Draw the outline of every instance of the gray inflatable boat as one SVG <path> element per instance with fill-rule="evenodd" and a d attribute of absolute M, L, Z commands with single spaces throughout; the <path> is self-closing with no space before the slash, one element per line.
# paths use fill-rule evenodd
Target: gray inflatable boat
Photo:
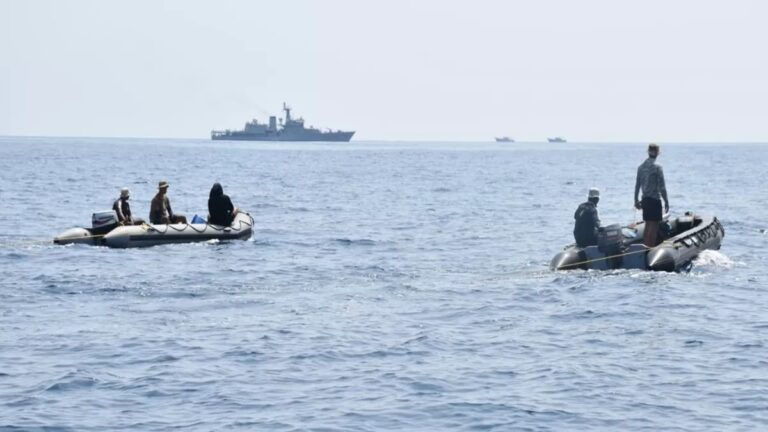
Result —
<path fill-rule="evenodd" d="M 683 216 L 663 221 L 660 225 L 660 235 L 663 241 L 653 249 L 643 246 L 644 222 L 625 227 L 613 225 L 602 228 L 598 235 L 598 245 L 582 248 L 575 245 L 568 246 L 554 257 L 549 266 L 554 270 L 587 269 L 603 270 L 616 269 L 638 269 L 660 271 L 681 271 L 689 267 L 693 259 L 702 251 L 708 249 L 719 250 L 724 236 L 724 228 L 717 218 L 712 216 L 700 216 L 687 211 Z"/>
<path fill-rule="evenodd" d="M 64 231 L 53 239 L 54 243 L 62 245 L 75 243 L 107 246 L 117 248 L 125 248 L 144 247 L 165 244 L 197 242 L 212 240 L 223 240 L 246 239 L 251 238 L 254 220 L 247 212 L 238 212 L 230 226 L 222 226 L 205 223 L 179 224 L 149 224 L 126 226 L 118 226 L 114 211 L 94 212 L 92 228 L 74 228 Z"/>

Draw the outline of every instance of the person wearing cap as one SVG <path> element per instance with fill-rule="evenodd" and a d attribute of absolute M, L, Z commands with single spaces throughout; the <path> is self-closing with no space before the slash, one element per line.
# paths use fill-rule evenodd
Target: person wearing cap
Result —
<path fill-rule="evenodd" d="M 150 212 L 150 223 L 156 224 L 187 223 L 186 217 L 182 215 L 177 215 L 173 213 L 167 193 L 170 184 L 166 181 L 160 181 L 158 185 L 158 191 L 151 201 Z"/>
<path fill-rule="evenodd" d="M 598 214 L 597 207 L 600 197 L 600 191 L 596 188 L 590 188 L 588 194 L 588 200 L 579 205 L 574 215 L 575 222 L 574 231 L 574 235 L 577 246 L 582 247 L 597 245 L 597 236 L 600 226 L 600 222 Z"/>
<path fill-rule="evenodd" d="M 644 235 L 644 244 L 648 247 L 655 247 L 658 243 L 658 234 L 660 221 L 663 219 L 661 199 L 664 199 L 664 213 L 669 213 L 669 202 L 665 184 L 663 169 L 656 161 L 656 159 L 660 153 L 659 145 L 651 143 L 648 147 L 648 158 L 638 167 L 636 179 L 634 198 L 636 208 L 643 211 L 643 219 L 645 224 Z M 640 190 L 642 190 L 642 200 L 638 199 Z"/>
<path fill-rule="evenodd" d="M 132 217 L 130 206 L 128 201 L 130 197 L 130 190 L 126 187 L 122 187 L 120 193 L 120 197 L 114 201 L 112 209 L 117 213 L 118 220 L 121 225 L 140 225 L 145 222 L 141 219 Z"/>

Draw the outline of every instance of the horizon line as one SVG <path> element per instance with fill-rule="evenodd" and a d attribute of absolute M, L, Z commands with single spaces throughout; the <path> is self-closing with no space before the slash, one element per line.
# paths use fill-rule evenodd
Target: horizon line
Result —
<path fill-rule="evenodd" d="M 563 142 L 548 142 L 547 138 L 540 140 L 515 140 L 511 142 L 496 142 L 494 137 L 487 139 L 448 139 L 434 138 L 424 139 L 392 138 L 351 140 L 345 143 L 373 143 L 377 142 L 396 143 L 400 142 L 419 143 L 491 143 L 505 145 L 542 143 L 549 144 L 643 144 L 652 143 L 675 144 L 768 144 L 768 139 L 764 140 L 717 140 L 709 141 L 695 140 L 691 141 L 681 140 L 587 140 L 567 140 Z M 46 138 L 83 139 L 121 139 L 125 140 L 134 139 L 182 140 L 214 141 L 209 138 L 191 137 L 145 136 L 97 136 L 75 135 L 33 135 L 11 134 L 0 134 L 0 138 Z M 281 143 L 332 143 L 337 144 L 340 142 L 312 141 L 262 141 L 236 140 L 228 142 Z"/>

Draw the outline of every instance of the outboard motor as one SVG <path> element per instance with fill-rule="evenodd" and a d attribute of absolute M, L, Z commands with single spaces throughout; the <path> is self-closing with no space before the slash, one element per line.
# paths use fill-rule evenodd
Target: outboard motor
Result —
<path fill-rule="evenodd" d="M 618 255 L 622 252 L 624 248 L 622 230 L 621 225 L 617 224 L 612 224 L 599 229 L 597 237 L 598 245 L 598 250 L 606 256 Z M 607 264 L 609 268 L 617 268 L 621 266 L 622 262 L 622 257 L 619 256 L 608 259 L 606 264 Z"/>
<path fill-rule="evenodd" d="M 619 253 L 623 248 L 623 239 L 621 227 L 619 224 L 614 224 L 599 228 L 598 235 L 597 234 L 598 248 L 599 251 L 607 255 L 611 255 Z"/>
<path fill-rule="evenodd" d="M 99 211 L 92 214 L 92 225 L 91 232 L 95 235 L 105 234 L 107 233 L 119 225 L 118 219 L 115 210 L 106 210 L 104 211 Z"/>

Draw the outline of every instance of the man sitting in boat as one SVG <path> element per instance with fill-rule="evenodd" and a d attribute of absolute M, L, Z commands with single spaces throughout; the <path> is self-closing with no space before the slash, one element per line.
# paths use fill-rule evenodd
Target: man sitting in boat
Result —
<path fill-rule="evenodd" d="M 154 224 L 187 223 L 187 218 L 183 215 L 177 215 L 173 213 L 167 193 L 170 184 L 166 181 L 160 181 L 158 187 L 158 192 L 151 201 L 150 216 L 150 223 Z"/>
<path fill-rule="evenodd" d="M 224 194 L 222 186 L 218 183 L 214 183 L 210 192 L 208 203 L 209 214 L 208 221 L 209 224 L 225 226 L 230 226 L 238 210 L 232 203 L 230 198 L 228 195 Z"/>
<path fill-rule="evenodd" d="M 600 221 L 598 215 L 597 205 L 599 201 L 599 190 L 596 188 L 590 188 L 588 194 L 588 200 L 580 205 L 577 209 L 574 215 L 575 222 L 574 235 L 577 245 L 582 248 L 588 246 L 597 245 L 597 236 L 600 225 Z"/>
<path fill-rule="evenodd" d="M 130 191 L 127 187 L 123 187 L 120 192 L 120 196 L 113 204 L 113 208 L 118 218 L 118 222 L 122 225 L 140 225 L 144 223 L 144 219 L 132 217 L 130 206 L 128 201 L 130 197 Z"/>

